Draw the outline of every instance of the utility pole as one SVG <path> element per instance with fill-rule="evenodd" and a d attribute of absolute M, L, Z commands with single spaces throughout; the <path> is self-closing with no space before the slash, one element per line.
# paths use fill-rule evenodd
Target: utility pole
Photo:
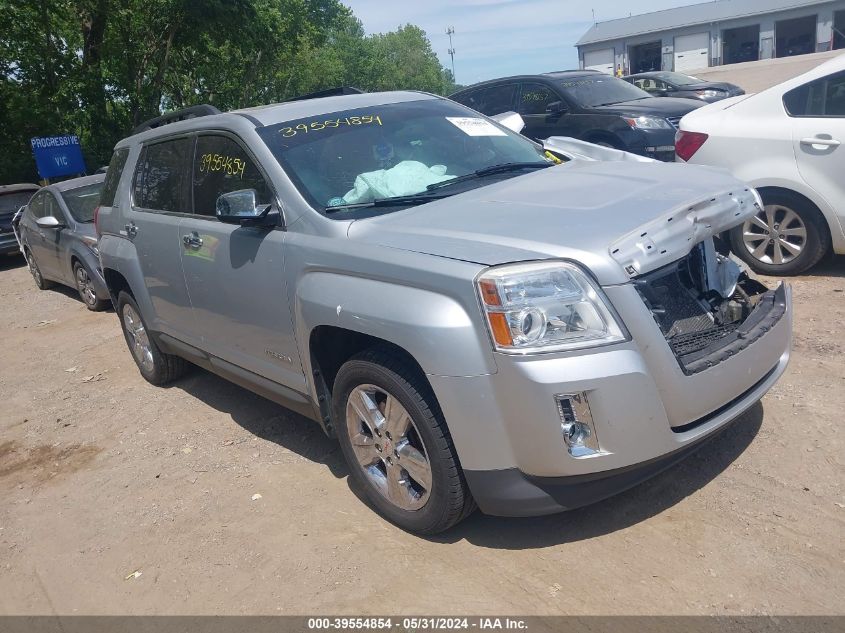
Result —
<path fill-rule="evenodd" d="M 453 82 L 457 83 L 455 74 L 454 57 L 456 51 L 455 50 L 452 44 L 452 36 L 455 32 L 454 26 L 451 26 L 446 29 L 446 33 L 449 38 L 449 46 L 448 53 L 451 58 L 451 62 L 453 77 Z"/>

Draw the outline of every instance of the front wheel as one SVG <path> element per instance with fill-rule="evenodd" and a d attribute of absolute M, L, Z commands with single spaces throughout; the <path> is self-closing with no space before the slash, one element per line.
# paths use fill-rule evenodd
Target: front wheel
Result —
<path fill-rule="evenodd" d="M 106 309 L 110 302 L 98 298 L 94 284 L 88 271 L 80 262 L 75 262 L 73 268 L 74 279 L 81 299 L 88 309 L 92 311 L 101 311 Z"/>
<path fill-rule="evenodd" d="M 388 350 L 374 349 L 355 356 L 343 365 L 336 376 L 333 388 L 333 413 L 339 441 L 353 481 L 364 490 L 368 500 L 386 518 L 406 530 L 424 534 L 434 534 L 448 529 L 470 514 L 476 508 L 466 484 L 453 443 L 433 393 L 421 373 L 402 357 Z"/>
<path fill-rule="evenodd" d="M 731 250 L 755 272 L 775 276 L 800 274 L 818 263 L 830 249 L 830 238 L 823 216 L 809 201 L 790 192 L 763 192 L 763 208 L 757 215 L 731 230 L 730 235 Z"/>

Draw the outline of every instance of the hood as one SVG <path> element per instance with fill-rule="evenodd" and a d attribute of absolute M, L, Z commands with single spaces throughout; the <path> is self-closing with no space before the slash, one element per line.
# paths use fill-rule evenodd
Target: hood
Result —
<path fill-rule="evenodd" d="M 703 81 L 698 83 L 679 86 L 678 90 L 689 91 L 712 89 L 721 90 L 726 92 L 732 96 L 744 94 L 744 90 L 733 84 L 725 82 L 713 82 Z"/>
<path fill-rule="evenodd" d="M 702 104 L 690 99 L 667 97 L 650 97 L 641 99 L 592 108 L 592 110 L 609 113 L 635 116 L 646 115 L 653 115 L 667 117 L 682 116 L 702 106 Z"/>
<path fill-rule="evenodd" d="M 601 284 L 618 284 L 685 256 L 697 242 L 739 223 L 754 214 L 755 194 L 723 169 L 674 163 L 575 161 L 484 186 L 437 201 L 376 217 L 352 222 L 347 235 L 355 241 L 488 265 L 552 258 L 573 259 L 590 270 Z"/>

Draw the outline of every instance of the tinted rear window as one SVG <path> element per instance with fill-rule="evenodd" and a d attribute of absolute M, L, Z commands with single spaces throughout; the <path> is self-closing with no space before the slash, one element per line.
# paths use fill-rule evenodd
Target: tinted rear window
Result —
<path fill-rule="evenodd" d="M 65 191 L 61 193 L 63 199 L 71 214 L 76 221 L 82 223 L 86 223 L 93 222 L 94 212 L 100 201 L 100 194 L 103 187 L 103 183 L 97 183 Z"/>
<path fill-rule="evenodd" d="M 104 183 L 102 183 L 101 204 L 105 206 L 112 206 L 113 204 L 119 182 L 128 157 L 129 152 L 128 148 L 123 148 L 115 151 L 111 159 L 106 173 L 106 177 Z"/>
<path fill-rule="evenodd" d="M 134 193 L 134 204 L 141 208 L 166 212 L 190 212 L 188 201 L 189 168 L 191 164 L 190 155 L 192 148 L 191 139 L 176 139 L 146 146 L 141 154 L 135 176 Z"/>
<path fill-rule="evenodd" d="M 22 206 L 26 205 L 33 195 L 34 191 L 20 191 L 0 195 L 0 214 L 14 213 Z"/>

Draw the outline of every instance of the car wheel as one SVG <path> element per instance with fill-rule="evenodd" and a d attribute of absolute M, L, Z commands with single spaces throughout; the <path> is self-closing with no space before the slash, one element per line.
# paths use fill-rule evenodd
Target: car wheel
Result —
<path fill-rule="evenodd" d="M 121 291 L 118 297 L 118 314 L 126 342 L 142 376 L 153 385 L 164 385 L 182 376 L 188 368 L 188 362 L 179 357 L 163 353 L 159 348 L 150 333 L 142 317 L 134 298 L 125 291 Z"/>
<path fill-rule="evenodd" d="M 29 270 L 34 280 L 37 287 L 41 290 L 50 289 L 54 284 L 54 283 L 45 279 L 42 274 L 30 250 L 27 248 L 25 251 L 25 256 Z"/>
<path fill-rule="evenodd" d="M 473 512 L 476 505 L 468 490 L 451 437 L 432 391 L 418 369 L 398 355 L 388 350 L 375 349 L 366 351 L 346 362 L 339 370 L 333 386 L 333 413 L 339 441 L 353 480 L 380 514 L 402 528 L 416 533 L 433 534 L 448 529 Z"/>
<path fill-rule="evenodd" d="M 830 249 L 830 237 L 823 216 L 808 200 L 789 192 L 773 192 L 763 194 L 763 208 L 758 214 L 730 231 L 731 250 L 755 272 L 775 276 L 800 274 L 818 263 Z"/>
<path fill-rule="evenodd" d="M 108 307 L 109 302 L 98 298 L 94 284 L 86 268 L 79 262 L 75 262 L 73 268 L 73 274 L 77 289 L 83 302 L 89 310 L 96 311 L 102 311 Z"/>

